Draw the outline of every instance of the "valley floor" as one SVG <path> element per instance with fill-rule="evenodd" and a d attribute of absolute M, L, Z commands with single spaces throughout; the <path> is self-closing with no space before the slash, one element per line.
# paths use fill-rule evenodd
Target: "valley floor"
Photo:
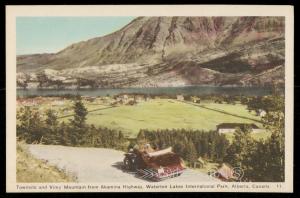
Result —
<path fill-rule="evenodd" d="M 207 131 L 212 130 L 216 130 L 217 125 L 223 123 L 253 123 L 262 128 L 261 117 L 256 116 L 254 112 L 249 112 L 246 106 L 238 103 L 234 105 L 232 104 L 218 104 L 211 101 L 204 101 L 199 104 L 171 99 L 150 99 L 152 100 L 139 102 L 134 105 L 120 105 L 112 106 L 108 103 L 100 102 L 90 102 L 84 100 L 84 104 L 88 111 L 87 119 L 87 123 L 95 125 L 97 127 L 105 127 L 121 131 L 128 137 L 135 138 L 141 129 L 157 130 L 158 129 L 183 129 L 202 130 Z M 56 103 L 62 103 L 58 105 L 51 105 L 51 102 L 46 102 L 42 104 L 39 104 L 34 107 L 43 115 L 47 109 L 55 110 L 58 114 L 59 121 L 69 122 L 70 118 L 72 119 L 74 113 L 72 109 L 73 104 L 71 100 L 63 100 L 57 99 Z M 253 137 L 257 139 L 269 137 L 267 136 L 271 135 L 266 132 L 260 133 L 253 133 Z M 225 135 L 230 139 L 232 139 L 233 133 L 229 133 Z"/>
<path fill-rule="evenodd" d="M 215 130 L 217 125 L 224 122 L 243 123 L 255 123 L 260 125 L 259 120 L 260 118 L 248 112 L 245 106 L 238 104 L 234 105 L 228 104 L 202 103 L 201 106 L 193 105 L 170 99 L 155 99 L 153 100 L 139 103 L 133 106 L 123 105 L 112 108 L 102 107 L 102 106 L 97 110 L 93 110 L 97 107 L 95 106 L 88 109 L 91 110 L 87 116 L 87 123 L 97 126 L 102 126 L 122 131 L 128 136 L 135 137 L 141 129 L 148 129 L 152 130 L 161 129 L 173 129 L 181 128 L 199 130 Z M 67 122 L 69 118 L 66 117 L 62 119 Z M 225 111 L 228 114 L 224 114 Z"/>

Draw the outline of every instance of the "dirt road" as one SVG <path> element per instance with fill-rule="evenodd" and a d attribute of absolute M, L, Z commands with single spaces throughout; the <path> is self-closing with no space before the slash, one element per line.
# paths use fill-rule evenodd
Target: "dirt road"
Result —
<path fill-rule="evenodd" d="M 149 181 L 144 180 L 137 177 L 133 174 L 128 173 L 123 171 L 121 167 L 123 158 L 123 152 L 110 149 L 98 148 L 88 148 L 70 147 L 51 145 L 28 145 L 30 153 L 36 158 L 46 160 L 49 164 L 57 166 L 60 169 L 64 169 L 67 173 L 71 173 L 77 177 L 78 182 L 95 182 L 99 183 L 103 182 L 107 183 L 112 182 L 129 182 L 149 183 Z M 185 182 L 204 182 L 215 181 L 217 180 L 205 174 L 188 169 L 180 176 L 175 178 L 165 180 L 171 183 L 176 182 L 176 183 Z"/>

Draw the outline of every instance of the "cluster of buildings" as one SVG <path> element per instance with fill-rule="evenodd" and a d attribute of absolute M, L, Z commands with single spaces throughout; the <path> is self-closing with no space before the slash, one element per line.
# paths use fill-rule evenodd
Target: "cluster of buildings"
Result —
<path fill-rule="evenodd" d="M 150 100 L 150 97 L 145 96 L 141 94 L 136 94 L 132 95 L 126 94 L 120 94 L 120 95 L 113 97 L 106 96 L 102 97 L 98 97 L 82 96 L 82 99 L 89 102 L 96 104 L 103 104 L 116 105 L 120 104 L 121 105 L 133 105 L 139 103 L 139 102 L 148 101 Z"/>
<path fill-rule="evenodd" d="M 34 106 L 38 105 L 38 103 L 39 102 L 35 101 L 35 99 L 18 99 L 17 101 L 17 105 L 20 106 L 31 106 L 29 107 Z"/>
<path fill-rule="evenodd" d="M 20 106 L 18 105 L 23 106 L 29 106 L 29 107 L 43 104 L 47 102 L 49 102 L 47 101 L 49 100 L 44 97 L 36 97 L 34 98 L 23 98 L 17 99 L 17 105 Z"/>
<path fill-rule="evenodd" d="M 192 102 L 195 103 L 200 103 L 200 101 L 201 101 L 199 97 L 195 96 L 192 96 L 191 99 Z M 184 96 L 180 94 L 181 95 L 176 95 L 176 99 L 180 101 L 184 101 L 185 99 L 185 97 Z"/>
<path fill-rule="evenodd" d="M 114 98 L 115 99 L 111 102 L 114 104 L 117 104 L 132 105 L 142 102 L 151 100 L 150 99 L 150 97 L 140 94 L 129 95 L 127 94 L 121 94 Z"/>

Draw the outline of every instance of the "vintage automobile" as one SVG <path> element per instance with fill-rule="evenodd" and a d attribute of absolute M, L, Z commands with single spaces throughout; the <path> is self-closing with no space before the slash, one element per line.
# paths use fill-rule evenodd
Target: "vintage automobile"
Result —
<path fill-rule="evenodd" d="M 124 163 L 125 168 L 130 171 L 135 172 L 141 178 L 156 181 L 160 181 L 169 178 L 180 176 L 183 172 L 185 170 L 183 161 L 176 153 L 172 152 L 172 148 L 170 147 L 162 150 L 156 151 L 151 148 L 149 144 L 142 149 L 132 149 L 127 153 L 125 154 Z"/>

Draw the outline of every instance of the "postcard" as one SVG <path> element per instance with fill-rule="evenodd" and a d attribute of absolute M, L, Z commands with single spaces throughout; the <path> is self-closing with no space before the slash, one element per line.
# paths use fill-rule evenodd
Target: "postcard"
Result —
<path fill-rule="evenodd" d="M 6 6 L 6 63 L 7 127 L 6 131 L 7 159 L 6 182 L 7 192 L 293 192 L 293 71 L 294 15 L 292 6 L 180 5 L 160 5 L 60 6 L 59 5 Z"/>

